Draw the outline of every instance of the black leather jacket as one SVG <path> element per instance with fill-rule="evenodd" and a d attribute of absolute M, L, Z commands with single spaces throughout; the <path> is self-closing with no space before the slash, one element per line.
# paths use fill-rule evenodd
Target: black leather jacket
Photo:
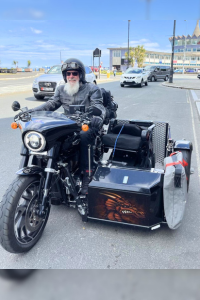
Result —
<path fill-rule="evenodd" d="M 81 84 L 79 90 L 75 95 L 71 96 L 70 96 L 66 93 L 64 89 L 64 85 L 58 86 L 53 97 L 44 104 L 41 105 L 33 109 L 31 109 L 31 112 L 36 111 L 54 111 L 58 109 L 61 105 L 64 108 L 65 112 L 69 112 L 69 105 L 78 105 L 82 104 L 83 106 L 84 104 L 87 109 L 89 106 L 94 106 L 101 110 L 102 113 L 100 117 L 104 120 L 104 119 L 106 115 L 106 110 L 104 106 L 103 105 L 103 99 L 101 91 L 98 86 L 91 83 L 87 83 L 85 84 Z"/>

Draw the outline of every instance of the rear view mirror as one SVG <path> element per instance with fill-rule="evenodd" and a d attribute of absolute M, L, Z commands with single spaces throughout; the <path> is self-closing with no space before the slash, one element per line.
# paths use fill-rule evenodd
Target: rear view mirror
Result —
<path fill-rule="evenodd" d="M 12 105 L 12 107 L 13 111 L 17 111 L 20 110 L 20 105 L 18 101 L 14 101 Z"/>

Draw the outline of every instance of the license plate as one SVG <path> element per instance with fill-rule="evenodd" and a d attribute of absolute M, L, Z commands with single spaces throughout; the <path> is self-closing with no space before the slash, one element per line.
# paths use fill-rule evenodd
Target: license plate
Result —
<path fill-rule="evenodd" d="M 40 90 L 43 91 L 53 91 L 53 88 L 42 87 Z"/>
<path fill-rule="evenodd" d="M 132 82 L 134 80 L 130 79 L 125 80 L 128 82 Z"/>

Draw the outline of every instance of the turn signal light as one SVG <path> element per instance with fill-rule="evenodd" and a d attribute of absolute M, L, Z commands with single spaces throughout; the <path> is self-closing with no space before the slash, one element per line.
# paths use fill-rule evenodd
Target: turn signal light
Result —
<path fill-rule="evenodd" d="M 85 132 L 89 130 L 89 126 L 87 124 L 83 124 L 82 126 L 82 130 L 85 131 Z"/>
<path fill-rule="evenodd" d="M 13 129 L 17 129 L 18 127 L 17 123 L 15 122 L 14 121 L 11 125 L 12 130 Z"/>

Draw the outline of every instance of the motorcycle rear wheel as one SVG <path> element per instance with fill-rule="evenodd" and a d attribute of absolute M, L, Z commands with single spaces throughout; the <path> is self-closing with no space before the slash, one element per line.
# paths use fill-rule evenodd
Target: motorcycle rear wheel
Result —
<path fill-rule="evenodd" d="M 40 217 L 37 215 L 38 203 L 38 193 L 40 180 L 40 176 L 18 176 L 10 185 L 3 198 L 0 204 L 0 243 L 5 250 L 12 253 L 21 253 L 29 251 L 39 240 L 47 223 L 50 211 L 50 205 L 48 208 L 44 217 Z"/>

